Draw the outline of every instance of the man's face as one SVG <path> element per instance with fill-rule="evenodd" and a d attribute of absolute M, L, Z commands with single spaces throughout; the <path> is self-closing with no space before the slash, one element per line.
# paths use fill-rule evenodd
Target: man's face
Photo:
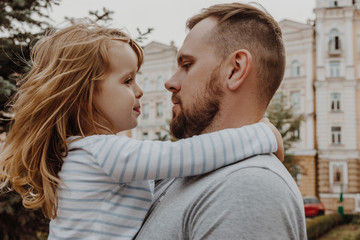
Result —
<path fill-rule="evenodd" d="M 220 100 L 223 95 L 221 81 L 219 81 L 220 75 L 220 59 L 215 55 L 214 46 L 209 43 L 208 34 L 215 25 L 216 27 L 216 21 L 212 19 L 204 19 L 196 25 L 189 33 L 185 39 L 183 45 L 179 51 L 178 56 L 178 69 L 171 79 L 166 82 L 165 86 L 169 91 L 173 92 L 172 100 L 174 104 L 173 109 L 173 118 L 170 124 L 170 130 L 174 137 L 179 138 L 189 137 L 200 134 L 212 123 L 220 108 Z"/>

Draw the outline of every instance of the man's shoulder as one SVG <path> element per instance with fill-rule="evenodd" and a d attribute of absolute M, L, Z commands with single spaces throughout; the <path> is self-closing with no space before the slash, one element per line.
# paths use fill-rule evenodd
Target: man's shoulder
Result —
<path fill-rule="evenodd" d="M 196 181 L 199 181 L 199 184 L 208 184 L 213 185 L 217 182 L 221 182 L 223 184 L 236 184 L 240 187 L 245 187 L 238 183 L 252 179 L 250 187 L 256 187 L 256 185 L 268 185 L 272 192 L 276 187 L 284 191 L 288 190 L 293 194 L 295 198 L 302 202 L 302 197 L 297 185 L 287 170 L 279 159 L 278 159 L 272 154 L 265 154 L 263 155 L 258 155 L 214 171 L 206 175 L 197 177 Z M 273 181 L 279 181 L 279 185 L 276 186 L 269 184 Z M 287 189 L 284 189 L 285 185 Z"/>
<path fill-rule="evenodd" d="M 232 192 L 233 186 L 237 186 L 238 191 L 234 194 L 239 194 L 240 197 L 245 196 L 244 192 L 253 190 L 261 186 L 262 187 L 266 186 L 269 188 L 264 188 L 264 194 L 268 193 L 272 195 L 274 191 L 279 191 L 280 194 L 285 194 L 290 193 L 295 201 L 302 205 L 302 196 L 295 182 L 282 163 L 273 155 L 264 154 L 252 157 L 240 162 L 223 167 L 207 174 L 196 176 L 176 179 L 175 181 L 171 180 L 166 180 L 159 184 L 156 190 L 155 198 L 162 195 L 165 191 L 166 193 L 175 192 L 184 193 L 189 192 L 191 196 L 209 194 L 210 188 L 215 192 L 223 191 L 226 192 Z"/>
<path fill-rule="evenodd" d="M 280 239 L 306 239 L 304 211 L 300 193 L 295 183 L 281 162 L 272 155 L 259 155 L 238 163 L 230 165 L 204 175 L 164 181 L 158 185 L 157 197 L 138 239 L 182 239 L 197 233 L 209 235 L 208 239 L 238 239 L 238 236 L 243 236 L 243 239 Z M 284 233 L 282 237 L 278 235 L 279 231 Z M 256 229 L 263 229 L 255 233 Z M 158 230 L 162 234 L 157 234 Z"/>
<path fill-rule="evenodd" d="M 203 179 L 207 179 L 210 181 L 216 179 L 226 178 L 230 175 L 236 175 L 240 178 L 243 178 L 245 174 L 246 176 L 248 171 L 254 171 L 254 169 L 261 169 L 272 173 L 268 176 L 275 175 L 273 176 L 283 179 L 287 183 L 293 187 L 297 188 L 296 184 L 291 176 L 284 166 L 281 161 L 272 154 L 265 154 L 261 155 L 254 156 L 244 160 L 224 167 L 216 170 L 207 174 L 196 177 L 195 178 Z"/>

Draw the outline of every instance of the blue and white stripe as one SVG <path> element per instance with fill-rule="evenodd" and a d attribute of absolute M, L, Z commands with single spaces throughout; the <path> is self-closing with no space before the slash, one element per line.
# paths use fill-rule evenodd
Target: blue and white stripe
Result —
<path fill-rule="evenodd" d="M 259 154 L 271 153 L 277 150 L 276 140 L 270 128 L 262 122 L 236 129 L 228 129 L 181 140 L 176 142 L 140 141 L 121 136 L 107 135 L 95 135 L 80 139 L 69 144 L 69 154 L 65 159 L 60 175 L 63 183 L 58 190 L 58 207 L 57 218 L 51 221 L 49 239 L 132 239 L 138 231 L 149 208 L 153 197 L 153 180 L 174 177 L 181 177 L 202 174 L 231 163 Z"/>

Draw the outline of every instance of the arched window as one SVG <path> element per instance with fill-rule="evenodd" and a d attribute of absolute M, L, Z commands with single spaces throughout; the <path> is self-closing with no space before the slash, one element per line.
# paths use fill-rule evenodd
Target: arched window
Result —
<path fill-rule="evenodd" d="M 292 77 L 296 77 L 300 76 L 300 62 L 298 60 L 294 60 L 291 65 L 291 75 Z"/>
<path fill-rule="evenodd" d="M 332 51 L 337 51 L 341 50 L 341 46 L 340 35 L 339 31 L 336 29 L 332 29 L 329 34 L 329 50 Z"/>

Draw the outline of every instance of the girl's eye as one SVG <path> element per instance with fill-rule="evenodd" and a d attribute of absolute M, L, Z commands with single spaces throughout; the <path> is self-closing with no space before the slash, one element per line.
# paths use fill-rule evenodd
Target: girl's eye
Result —
<path fill-rule="evenodd" d="M 129 78 L 125 80 L 127 81 L 123 82 L 126 84 L 130 84 L 132 82 L 133 78 Z"/>

